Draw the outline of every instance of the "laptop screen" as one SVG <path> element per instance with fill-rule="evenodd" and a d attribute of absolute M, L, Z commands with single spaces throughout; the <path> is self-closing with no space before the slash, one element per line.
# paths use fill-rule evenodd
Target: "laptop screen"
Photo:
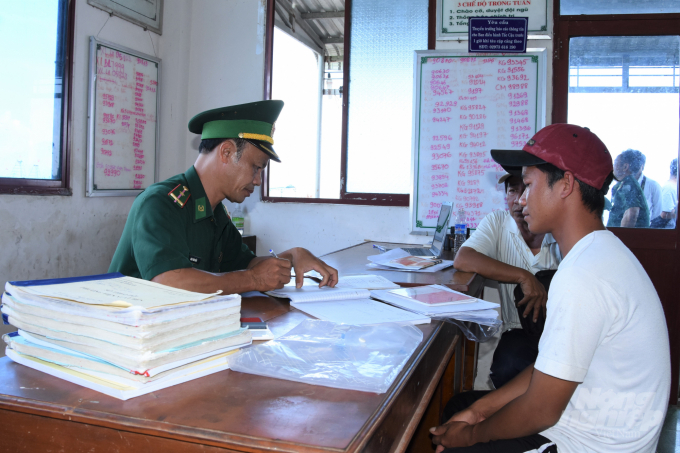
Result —
<path fill-rule="evenodd" d="M 432 247 L 438 251 L 440 251 L 442 247 L 443 241 L 446 234 L 450 219 L 452 210 L 452 206 L 451 203 L 442 203 L 438 220 L 434 236 L 433 241 Z"/>

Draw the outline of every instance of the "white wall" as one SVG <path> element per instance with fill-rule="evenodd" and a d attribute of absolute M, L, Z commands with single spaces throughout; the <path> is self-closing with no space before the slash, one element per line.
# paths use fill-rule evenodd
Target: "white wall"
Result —
<path fill-rule="evenodd" d="M 193 4 L 190 26 L 191 32 L 189 53 L 185 63 L 189 68 L 188 101 L 186 114 L 187 120 L 204 110 L 260 100 L 263 96 L 265 0 L 197 0 Z M 187 151 L 184 170 L 193 164 L 197 156 L 200 140 L 199 136 L 189 133 L 184 123 L 183 130 L 186 134 L 185 142 Z"/>
<path fill-rule="evenodd" d="M 410 228 L 409 208 L 405 207 L 388 207 L 293 203 L 265 203 L 258 200 L 250 199 L 245 202 L 247 217 L 246 233 L 257 234 L 257 250 L 259 255 L 265 254 L 270 248 L 278 251 L 297 246 L 304 247 L 319 255 L 360 243 L 365 239 L 392 242 L 422 243 L 427 240 L 425 236 L 413 236 L 409 234 Z M 256 192 L 251 198 L 258 196 Z M 229 210 L 233 209 L 229 203 Z"/>
<path fill-rule="evenodd" d="M 86 140 L 89 46 L 89 35 L 152 55 L 156 54 L 162 59 L 163 71 L 160 120 L 161 135 L 160 178 L 164 179 L 185 169 L 186 153 L 186 105 L 188 69 L 186 62 L 189 40 L 186 18 L 190 17 L 192 1 L 176 0 L 166 1 L 164 31 L 162 37 L 88 5 L 86 1 L 80 0 L 76 2 L 76 17 L 72 97 L 71 180 L 72 196 L 42 196 L 0 195 L 0 243 L 3 247 L 0 262 L 0 285 L 10 280 L 40 279 L 106 273 L 121 233 L 134 197 L 85 198 L 86 170 Z"/>

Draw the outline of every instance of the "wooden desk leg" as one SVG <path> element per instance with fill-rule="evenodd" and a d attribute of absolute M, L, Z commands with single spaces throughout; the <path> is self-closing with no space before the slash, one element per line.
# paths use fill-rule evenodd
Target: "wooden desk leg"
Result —
<path fill-rule="evenodd" d="M 460 381 L 460 359 L 462 351 L 461 345 L 464 338 L 460 331 L 455 340 L 456 343 L 453 354 L 439 382 L 435 391 L 414 435 L 404 453 L 433 453 L 436 447 L 431 442 L 431 437 L 429 433 L 429 428 L 440 425 L 445 405 L 456 392 L 456 382 Z"/>
<path fill-rule="evenodd" d="M 469 391 L 473 390 L 477 371 L 477 363 L 479 348 L 477 342 L 469 340 L 466 337 L 463 342 L 465 351 L 464 358 L 463 391 Z"/>
<path fill-rule="evenodd" d="M 455 353 L 456 357 L 456 371 L 454 379 L 454 395 L 459 393 L 463 391 L 464 377 L 464 369 L 465 363 L 464 359 L 465 351 L 464 345 L 466 340 L 462 332 L 460 333 L 461 341 L 457 344 Z"/>

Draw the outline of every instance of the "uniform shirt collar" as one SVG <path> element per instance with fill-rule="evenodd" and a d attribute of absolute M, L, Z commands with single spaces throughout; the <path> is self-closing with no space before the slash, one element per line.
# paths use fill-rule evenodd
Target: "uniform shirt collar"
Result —
<path fill-rule="evenodd" d="M 194 223 L 213 217 L 213 212 L 209 201 L 199 176 L 196 171 L 195 167 L 191 166 L 184 174 L 190 191 L 192 200 L 192 207 L 194 214 Z"/>

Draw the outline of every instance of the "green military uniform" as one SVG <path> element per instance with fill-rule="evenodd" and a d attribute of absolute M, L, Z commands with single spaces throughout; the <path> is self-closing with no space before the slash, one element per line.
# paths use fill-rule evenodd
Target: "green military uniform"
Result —
<path fill-rule="evenodd" d="M 612 189 L 612 205 L 607 225 L 607 227 L 620 227 L 625 212 L 630 208 L 635 207 L 639 207 L 639 212 L 635 226 L 635 228 L 648 228 L 650 225 L 650 211 L 643 191 L 638 182 L 632 175 L 628 175 L 621 181 L 616 184 Z"/>
<path fill-rule="evenodd" d="M 185 172 L 151 186 L 138 196 L 131 209 L 120 241 L 110 265 L 109 272 L 119 272 L 125 275 L 149 280 L 167 271 L 185 268 L 193 268 L 214 273 L 227 272 L 244 269 L 255 256 L 242 241 L 241 235 L 228 217 L 225 207 L 220 203 L 213 212 L 200 179 L 193 166 Z"/>
<path fill-rule="evenodd" d="M 184 173 L 152 185 L 139 195 L 133 204 L 121 238 L 110 265 L 109 272 L 119 272 L 125 275 L 149 280 L 167 271 L 186 268 L 193 268 L 214 273 L 244 270 L 255 256 L 242 241 L 241 235 L 231 221 L 223 205 L 219 204 L 213 213 L 202 182 L 193 166 Z M 274 124 L 283 106 L 283 101 L 261 101 L 252 103 L 215 109 L 200 113 L 189 121 L 189 131 L 200 134 L 203 140 L 237 138 L 246 140 L 276 161 L 281 162 L 273 147 Z"/>

